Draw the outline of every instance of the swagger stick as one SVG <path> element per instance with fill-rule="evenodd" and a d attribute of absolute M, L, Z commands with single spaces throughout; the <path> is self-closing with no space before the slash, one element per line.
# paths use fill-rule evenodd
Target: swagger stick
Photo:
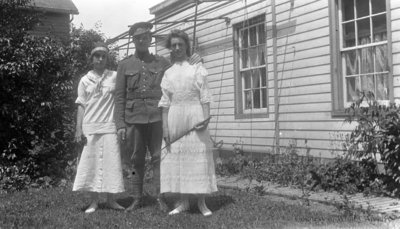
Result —
<path fill-rule="evenodd" d="M 171 146 L 171 145 L 185 136 L 191 132 L 197 129 L 196 128 L 196 127 L 204 124 L 208 122 L 211 118 L 211 116 L 208 117 L 208 118 L 196 124 L 190 129 L 184 132 L 184 133 L 180 135 L 172 141 L 167 143 L 160 151 L 155 153 L 155 155 L 161 154 L 162 150 L 166 149 L 166 148 Z M 167 152 L 164 156 L 164 157 L 159 159 L 160 160 L 161 160 L 169 153 Z"/>

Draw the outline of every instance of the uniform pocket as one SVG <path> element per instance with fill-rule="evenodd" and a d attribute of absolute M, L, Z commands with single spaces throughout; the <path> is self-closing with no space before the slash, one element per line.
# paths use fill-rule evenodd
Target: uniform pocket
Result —
<path fill-rule="evenodd" d="M 134 100 L 127 100 L 126 103 L 125 108 L 131 110 L 134 108 Z"/>
<path fill-rule="evenodd" d="M 139 71 L 127 71 L 125 74 L 125 75 L 127 82 L 127 89 L 130 90 L 134 90 L 138 88 L 139 87 L 139 83 L 140 77 Z"/>

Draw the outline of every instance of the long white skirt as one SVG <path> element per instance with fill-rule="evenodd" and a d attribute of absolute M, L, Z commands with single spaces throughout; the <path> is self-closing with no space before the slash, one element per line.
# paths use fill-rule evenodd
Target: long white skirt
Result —
<path fill-rule="evenodd" d="M 208 194 L 218 191 L 217 186 L 211 139 L 207 129 L 202 131 L 194 131 L 175 142 L 169 147 L 163 150 L 161 153 L 160 177 L 161 193 L 171 192 L 174 193 L 201 194 Z M 201 104 L 196 105 L 180 106 L 171 106 L 169 112 L 168 122 L 171 139 L 174 139 L 204 119 Z"/>
<path fill-rule="evenodd" d="M 87 136 L 87 144 L 83 149 L 77 169 L 77 173 L 75 179 L 73 187 L 73 191 L 83 191 L 98 192 L 117 193 L 124 192 L 124 186 L 121 162 L 120 148 L 116 134 L 95 134 Z"/>

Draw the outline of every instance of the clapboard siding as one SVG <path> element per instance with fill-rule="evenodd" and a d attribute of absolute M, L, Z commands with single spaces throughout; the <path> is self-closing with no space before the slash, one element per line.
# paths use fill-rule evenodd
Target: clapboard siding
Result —
<path fill-rule="evenodd" d="M 393 79 L 393 89 L 395 101 L 400 99 L 400 60 L 398 59 L 400 55 L 400 39 L 399 41 L 400 33 L 400 1 L 392 0 L 391 0 L 391 4 L 390 2 L 392 8 L 391 13 L 391 17 L 392 21 L 391 26 L 392 32 L 391 30 L 392 36 L 392 61 L 393 67 L 392 66 L 393 73 L 392 71 Z"/>
<path fill-rule="evenodd" d="M 332 118 L 331 42 L 329 9 L 329 0 L 310 0 L 306 1 L 276 0 L 275 10 L 276 14 L 272 15 L 271 1 L 249 0 L 211 3 L 203 3 L 199 5 L 199 18 L 210 18 L 224 16 L 231 18 L 231 23 L 227 25 L 224 20 L 218 20 L 206 22 L 199 21 L 197 25 L 196 36 L 198 43 L 198 52 L 202 55 L 205 66 L 208 70 L 209 74 L 208 78 L 214 101 L 211 105 L 212 118 L 209 126 L 211 135 L 215 141 L 223 140 L 225 149 L 232 149 L 232 144 L 240 142 L 244 150 L 261 152 L 265 152 L 272 149 L 275 143 L 275 112 L 278 112 L 278 117 L 281 138 L 280 145 L 285 147 L 292 141 L 296 141 L 300 151 L 305 153 L 309 148 L 311 155 L 322 157 L 333 157 L 342 151 L 340 146 L 345 134 L 349 133 L 354 126 L 343 122 L 345 118 Z M 235 85 L 233 37 L 233 25 L 244 21 L 260 14 L 266 14 L 266 65 L 268 81 L 268 117 L 262 118 L 251 118 L 235 119 Z M 400 98 L 400 1 L 391 0 L 393 69 L 394 83 L 393 81 L 395 98 Z M 171 28 L 184 29 L 191 37 L 193 30 L 193 23 L 178 23 L 172 26 L 157 25 L 157 30 L 162 34 L 167 34 Z M 194 17 L 194 7 L 183 12 L 164 18 L 165 22 Z M 161 46 L 157 46 L 157 53 L 168 56 L 168 50 Z M 276 18 L 277 38 L 272 37 L 274 15 Z M 278 95 L 279 107 L 275 103 L 274 94 Z M 276 85 L 274 85 L 275 66 L 277 74 Z M 274 38 L 277 44 L 276 53 L 274 53 Z M 208 10 L 215 6 L 221 6 L 216 9 Z M 277 60 L 274 64 L 274 54 Z"/>

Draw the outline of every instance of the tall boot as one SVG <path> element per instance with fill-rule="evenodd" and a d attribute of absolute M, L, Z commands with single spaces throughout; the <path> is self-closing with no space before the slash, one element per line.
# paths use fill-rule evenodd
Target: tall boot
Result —
<path fill-rule="evenodd" d="M 165 197 L 164 194 L 160 194 L 162 193 L 158 194 L 157 200 L 158 206 L 160 211 L 165 212 L 167 212 L 169 209 L 165 201 Z"/>
<path fill-rule="evenodd" d="M 158 206 L 160 211 L 165 212 L 166 212 L 169 210 L 167 205 L 165 201 L 165 195 L 161 193 L 160 192 L 160 170 L 159 168 L 160 164 L 158 163 L 153 163 L 153 184 L 155 187 L 155 191 L 157 196 L 157 200 Z"/>
<path fill-rule="evenodd" d="M 142 206 L 142 198 L 143 188 L 143 184 L 144 183 L 140 182 L 140 174 L 133 172 L 132 183 L 132 191 L 133 201 L 130 206 L 129 205 L 126 209 L 126 211 L 132 211 L 136 210 Z"/>

